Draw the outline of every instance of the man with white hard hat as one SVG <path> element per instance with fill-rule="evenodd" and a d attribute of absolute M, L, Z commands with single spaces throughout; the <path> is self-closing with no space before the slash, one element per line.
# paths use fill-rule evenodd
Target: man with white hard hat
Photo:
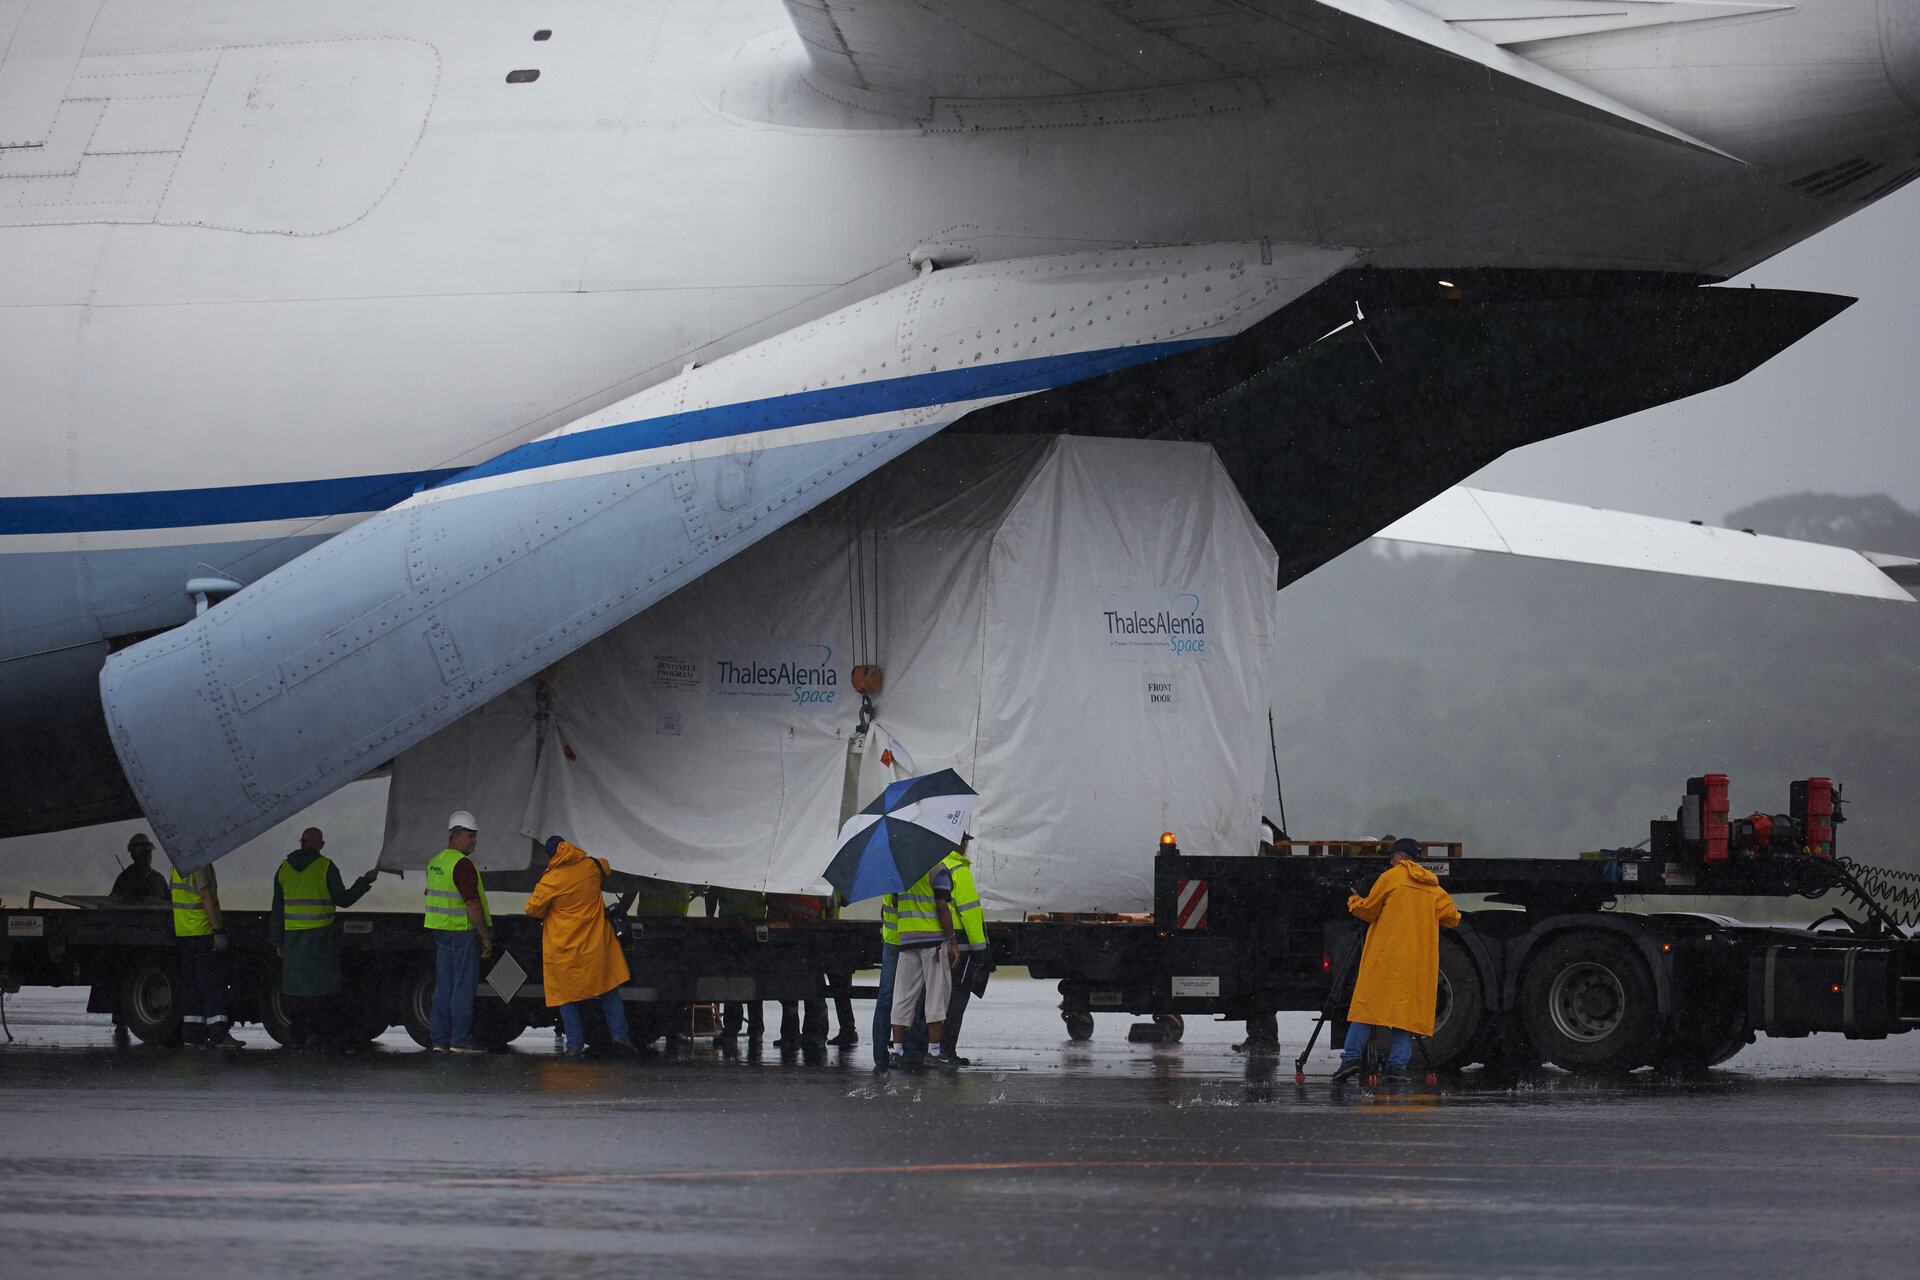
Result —
<path fill-rule="evenodd" d="M 477 839 L 477 819 L 464 809 L 449 816 L 448 847 L 432 859 L 427 867 L 425 926 L 436 937 L 436 981 L 430 1020 L 430 1052 L 480 1053 L 472 1043 L 473 1001 L 481 960 L 492 954 L 491 917 L 482 880 L 471 858 Z"/>

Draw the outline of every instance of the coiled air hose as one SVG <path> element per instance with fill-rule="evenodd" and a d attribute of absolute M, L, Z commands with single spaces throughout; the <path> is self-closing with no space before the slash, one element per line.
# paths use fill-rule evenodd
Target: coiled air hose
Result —
<path fill-rule="evenodd" d="M 1833 861 L 1847 875 L 1839 880 L 1845 893 L 1884 917 L 1893 919 L 1902 927 L 1920 926 L 1920 873 L 1866 865 L 1840 856 Z"/>

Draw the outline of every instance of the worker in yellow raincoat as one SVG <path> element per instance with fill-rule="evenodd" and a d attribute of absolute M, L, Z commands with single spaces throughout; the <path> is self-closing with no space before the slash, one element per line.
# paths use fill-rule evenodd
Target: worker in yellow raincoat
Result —
<path fill-rule="evenodd" d="M 565 1037 L 564 1058 L 580 1058 L 585 1050 L 580 1008 L 587 1000 L 599 999 L 614 1046 L 636 1054 L 618 989 L 631 975 L 614 930 L 607 919 L 601 884 L 610 871 L 608 863 L 555 836 L 548 841 L 548 866 L 525 905 L 527 916 L 543 921 L 543 978 L 547 1006 L 560 1008 Z"/>
<path fill-rule="evenodd" d="M 1348 1018 L 1350 1025 L 1334 1081 L 1344 1081 L 1361 1073 L 1363 1054 L 1374 1027 L 1392 1029 L 1391 1048 L 1382 1081 L 1406 1081 L 1413 1035 L 1432 1035 L 1439 973 L 1439 929 L 1457 927 L 1461 915 L 1433 872 L 1418 863 L 1420 847 L 1415 840 L 1402 838 L 1391 846 L 1391 866 L 1379 876 L 1366 896 L 1351 895 L 1347 905 L 1350 913 L 1369 924 Z"/>

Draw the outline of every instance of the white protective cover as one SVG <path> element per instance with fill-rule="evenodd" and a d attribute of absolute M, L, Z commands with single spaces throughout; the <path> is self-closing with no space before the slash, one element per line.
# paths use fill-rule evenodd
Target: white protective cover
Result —
<path fill-rule="evenodd" d="M 402 754 L 395 763 L 382 867 L 420 867 L 441 845 L 445 811 L 472 806 L 484 823 L 519 806 L 527 836 L 561 835 L 629 872 L 692 883 L 819 893 L 840 824 L 845 772 L 859 701 L 849 682 L 856 660 L 886 669 L 875 729 L 860 760 L 859 805 L 892 779 L 952 767 L 980 792 L 973 855 L 985 905 L 1030 910 L 1149 910 L 1156 839 L 1170 829 L 1190 854 L 1252 853 L 1266 761 L 1263 715 L 1273 654 L 1276 556 L 1208 446 L 1115 439 L 939 436 L 564 660 L 550 674 L 551 719 L 537 767 L 530 768 L 535 698 L 525 687 Z M 482 867 L 524 867 L 527 844 L 505 833 L 480 839 Z M 868 648 L 854 652 L 861 617 L 855 547 L 865 548 Z"/>

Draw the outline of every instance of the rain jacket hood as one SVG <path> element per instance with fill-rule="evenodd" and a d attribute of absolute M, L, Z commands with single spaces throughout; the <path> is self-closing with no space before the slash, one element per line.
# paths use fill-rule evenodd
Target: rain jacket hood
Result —
<path fill-rule="evenodd" d="M 1365 898 L 1355 895 L 1348 899 L 1348 911 L 1369 924 L 1348 1020 L 1399 1029 L 1425 1036 L 1433 1034 L 1439 967 L 1439 929 L 1456 927 L 1461 915 L 1431 869 L 1405 860 L 1382 872 Z"/>
<path fill-rule="evenodd" d="M 595 998 L 627 981 L 631 974 L 607 916 L 600 886 L 610 869 L 608 864 L 564 840 L 553 841 L 547 868 L 525 905 L 526 915 L 543 921 L 543 977 L 546 1005 L 553 1006 Z"/>

